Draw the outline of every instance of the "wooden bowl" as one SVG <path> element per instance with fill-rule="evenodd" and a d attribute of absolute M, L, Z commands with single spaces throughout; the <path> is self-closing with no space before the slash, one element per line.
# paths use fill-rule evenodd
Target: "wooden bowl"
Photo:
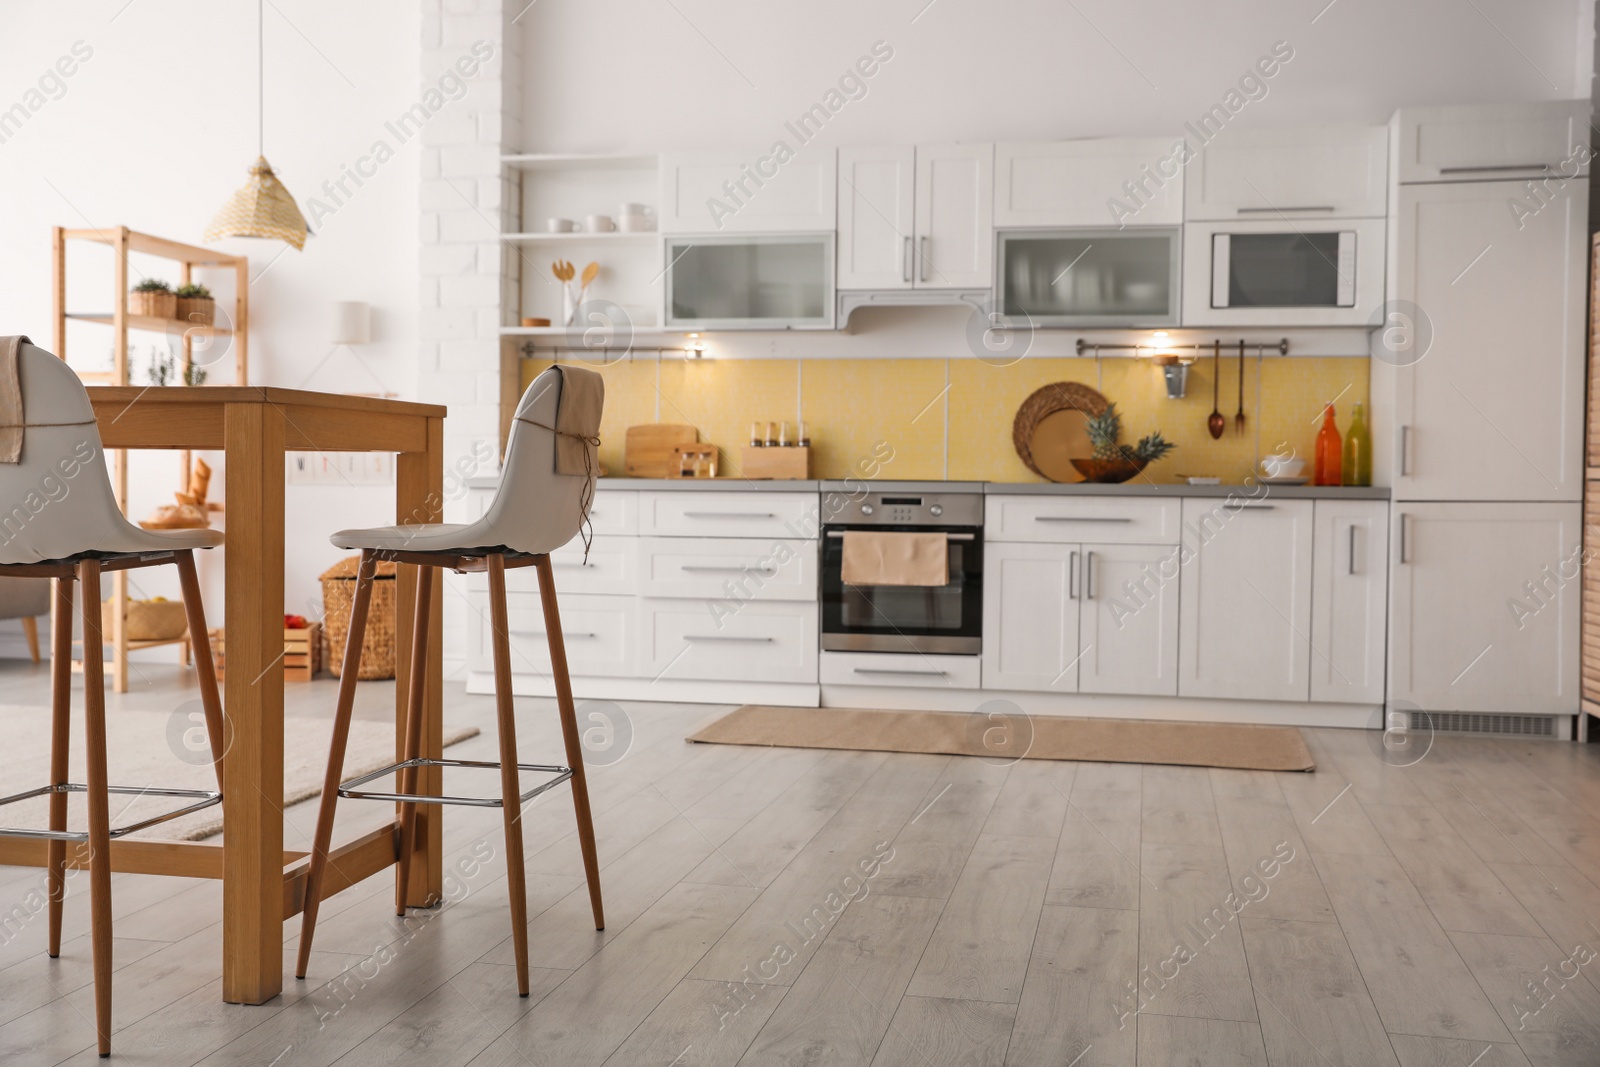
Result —
<path fill-rule="evenodd" d="M 1072 464 L 1083 475 L 1085 480 L 1092 483 L 1115 484 L 1125 482 L 1141 472 L 1147 464 L 1137 460 L 1117 460 L 1073 459 Z"/>

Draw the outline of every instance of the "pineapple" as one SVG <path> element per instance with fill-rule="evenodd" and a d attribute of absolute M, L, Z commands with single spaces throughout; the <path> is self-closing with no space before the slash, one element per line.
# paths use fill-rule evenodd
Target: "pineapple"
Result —
<path fill-rule="evenodd" d="M 1102 414 L 1090 418 L 1086 424 L 1086 430 L 1093 449 L 1093 458 L 1097 460 L 1116 460 L 1124 458 L 1124 448 L 1119 443 L 1121 432 L 1121 418 L 1114 403 L 1109 403 Z"/>

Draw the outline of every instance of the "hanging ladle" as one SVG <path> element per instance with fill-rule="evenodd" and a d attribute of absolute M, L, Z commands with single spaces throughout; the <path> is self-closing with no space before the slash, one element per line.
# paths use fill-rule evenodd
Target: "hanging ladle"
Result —
<path fill-rule="evenodd" d="M 1220 439 L 1224 432 L 1226 425 L 1226 417 L 1220 412 L 1219 403 L 1220 369 L 1220 340 L 1215 340 L 1214 346 L 1213 391 L 1214 396 L 1213 410 L 1207 421 L 1208 429 L 1213 439 Z"/>

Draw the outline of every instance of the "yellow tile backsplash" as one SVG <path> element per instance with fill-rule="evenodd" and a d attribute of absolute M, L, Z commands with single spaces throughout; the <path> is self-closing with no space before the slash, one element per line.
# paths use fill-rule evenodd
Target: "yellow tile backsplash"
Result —
<path fill-rule="evenodd" d="M 752 421 L 805 420 L 811 435 L 814 478 L 862 477 L 875 464 L 879 478 L 1041 482 L 1022 464 L 1011 443 L 1016 408 L 1038 387 L 1057 381 L 1076 381 L 1098 389 L 1123 412 L 1124 440 L 1130 444 L 1156 429 L 1179 447 L 1145 472 L 1154 483 L 1178 482 L 1182 475 L 1214 475 L 1236 484 L 1252 472 L 1256 458 L 1286 445 L 1310 461 L 1324 403 L 1334 401 L 1341 434 L 1348 428 L 1352 403 L 1368 401 L 1369 366 L 1366 358 L 1245 357 L 1243 390 L 1246 424 L 1243 436 L 1233 430 L 1239 402 L 1239 359 L 1224 352 L 1217 375 L 1208 356 L 1191 365 L 1185 399 L 1167 400 L 1161 371 L 1145 359 L 1029 357 L 1002 368 L 974 359 L 661 360 L 642 358 L 601 367 L 607 388 L 600 457 L 608 473 L 622 473 L 624 432 L 629 425 L 659 421 L 695 425 L 702 440 L 722 446 L 721 475 L 738 477 L 740 452 Z M 1227 427 L 1221 440 L 1212 440 L 1207 429 L 1214 378 Z M 521 367 L 523 388 L 549 361 L 524 359 Z"/>

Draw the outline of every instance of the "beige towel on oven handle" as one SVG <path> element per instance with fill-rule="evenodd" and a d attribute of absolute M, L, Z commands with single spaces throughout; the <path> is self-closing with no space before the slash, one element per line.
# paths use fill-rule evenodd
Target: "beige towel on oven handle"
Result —
<path fill-rule="evenodd" d="M 25 335 L 0 337 L 0 463 L 15 464 L 20 462 L 23 444 L 25 423 L 19 371 L 20 346 L 32 343 Z"/>
<path fill-rule="evenodd" d="M 857 586 L 904 586 L 938 587 L 949 585 L 948 537 L 942 532 L 868 531 L 846 530 L 843 535 L 841 579 L 845 584 Z"/>

